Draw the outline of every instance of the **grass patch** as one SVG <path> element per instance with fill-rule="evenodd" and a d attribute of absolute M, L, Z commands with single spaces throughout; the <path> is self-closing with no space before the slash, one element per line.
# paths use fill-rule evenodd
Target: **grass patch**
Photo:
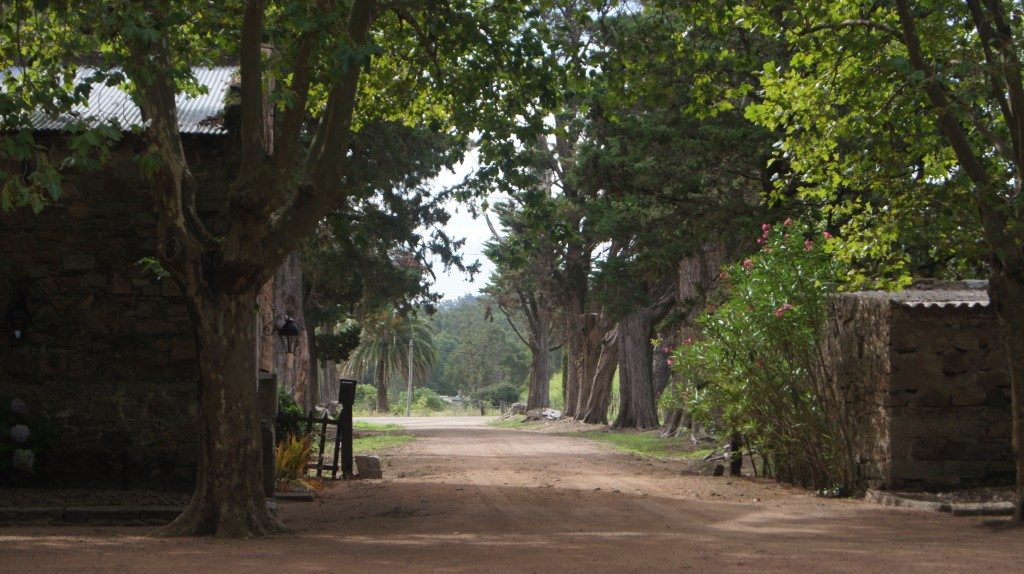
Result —
<path fill-rule="evenodd" d="M 692 444 L 689 440 L 672 437 L 662 438 L 653 432 L 584 431 L 585 432 L 563 433 L 567 436 L 579 436 L 608 443 L 617 450 L 643 457 L 664 460 L 677 460 L 703 458 L 712 452 L 710 448 L 694 450 Z"/>
<path fill-rule="evenodd" d="M 539 423 L 535 421 L 527 421 L 520 414 L 506 419 L 503 418 L 490 421 L 486 424 L 491 427 L 507 429 L 526 429 L 535 427 L 539 425 Z"/>
<path fill-rule="evenodd" d="M 401 446 L 414 440 L 415 436 L 406 432 L 401 425 L 393 423 L 378 423 L 362 421 L 353 422 L 354 430 L 359 431 L 353 441 L 353 454 L 375 454 Z"/>
<path fill-rule="evenodd" d="M 366 436 L 359 438 L 353 440 L 353 450 L 354 454 L 377 454 L 383 451 L 401 446 L 413 441 L 415 438 L 413 435 L 404 433 L 392 433 L 388 433 Z"/>
<path fill-rule="evenodd" d="M 404 429 L 401 425 L 393 423 L 377 423 L 362 421 L 354 421 L 353 426 L 354 430 L 375 431 L 396 431 Z"/>

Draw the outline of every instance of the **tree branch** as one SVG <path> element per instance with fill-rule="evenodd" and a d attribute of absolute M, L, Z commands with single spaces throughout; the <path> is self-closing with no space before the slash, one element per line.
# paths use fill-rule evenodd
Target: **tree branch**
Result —
<path fill-rule="evenodd" d="M 351 139 L 351 127 L 362 63 L 352 59 L 346 63 L 339 79 L 330 89 L 327 104 L 319 123 L 304 169 L 304 180 L 289 203 L 272 218 L 270 229 L 252 256 L 273 261 L 281 261 L 303 238 L 307 230 L 344 200 L 342 187 L 344 171 L 348 163 L 347 149 Z M 376 0 L 355 0 L 350 10 L 344 41 L 354 50 L 366 47 L 370 30 L 375 18 Z"/>
<path fill-rule="evenodd" d="M 263 0 L 246 0 L 243 15 L 240 50 L 241 100 L 241 138 L 242 158 L 241 169 L 243 173 L 253 170 L 264 162 L 267 155 L 266 138 L 265 109 L 261 60 L 262 56 L 262 38 L 265 6 Z"/>
<path fill-rule="evenodd" d="M 943 87 L 936 77 L 933 69 L 924 57 L 912 11 L 907 0 L 896 0 L 896 6 L 899 16 L 905 45 L 911 65 L 925 75 L 925 93 L 939 118 L 939 125 L 965 174 L 976 184 L 972 192 L 980 213 L 986 240 L 1001 259 L 1018 257 L 1017 250 L 1012 239 L 1006 236 L 1007 223 L 1005 215 L 999 208 L 991 179 L 982 161 L 972 148 L 968 136 L 956 117 Z"/>

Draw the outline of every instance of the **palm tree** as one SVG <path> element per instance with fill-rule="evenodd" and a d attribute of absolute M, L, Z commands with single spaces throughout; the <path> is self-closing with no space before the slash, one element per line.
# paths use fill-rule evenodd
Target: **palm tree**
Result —
<path fill-rule="evenodd" d="M 391 308 L 369 315 L 362 322 L 363 326 L 359 345 L 344 365 L 343 370 L 350 375 L 365 375 L 374 370 L 374 382 L 377 392 L 377 411 L 389 413 L 388 386 L 389 380 L 396 376 L 408 381 L 408 354 L 410 337 L 413 343 L 413 374 L 416 379 L 424 381 L 436 362 L 437 352 L 434 342 L 434 329 L 429 322 L 419 317 L 404 317 Z"/>

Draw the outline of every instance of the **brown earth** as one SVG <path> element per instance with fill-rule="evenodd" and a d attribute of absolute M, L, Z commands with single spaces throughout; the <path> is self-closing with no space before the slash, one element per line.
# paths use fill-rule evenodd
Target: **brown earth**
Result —
<path fill-rule="evenodd" d="M 0 572 L 675 572 L 679 571 L 758 572 L 772 571 L 901 572 L 1017 571 L 1024 551 L 1024 529 L 1007 528 L 1005 522 L 885 508 L 859 501 L 815 498 L 804 491 L 754 479 L 715 478 L 680 474 L 675 464 L 640 460 L 586 439 L 484 427 L 482 419 L 434 418 L 413 420 L 406 424 L 420 439 L 386 456 L 385 481 L 342 482 L 326 489 L 315 503 L 284 503 L 280 514 L 296 534 L 259 540 L 157 539 L 148 527 L 25 526 L 0 528 Z"/>

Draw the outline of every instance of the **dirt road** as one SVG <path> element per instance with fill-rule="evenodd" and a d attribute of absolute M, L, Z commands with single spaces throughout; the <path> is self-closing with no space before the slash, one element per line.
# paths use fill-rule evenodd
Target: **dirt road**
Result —
<path fill-rule="evenodd" d="M 314 503 L 288 503 L 280 513 L 297 534 L 264 540 L 151 539 L 149 528 L 36 526 L 0 528 L 0 572 L 525 572 L 914 572 L 1019 571 L 1024 549 L 1024 530 L 994 526 L 982 520 L 879 507 L 860 501 L 815 499 L 802 491 L 753 480 L 682 475 L 669 464 L 638 460 L 588 440 L 480 426 L 481 420 L 436 418 L 408 423 L 419 439 L 386 456 L 386 480 L 338 483 Z"/>

